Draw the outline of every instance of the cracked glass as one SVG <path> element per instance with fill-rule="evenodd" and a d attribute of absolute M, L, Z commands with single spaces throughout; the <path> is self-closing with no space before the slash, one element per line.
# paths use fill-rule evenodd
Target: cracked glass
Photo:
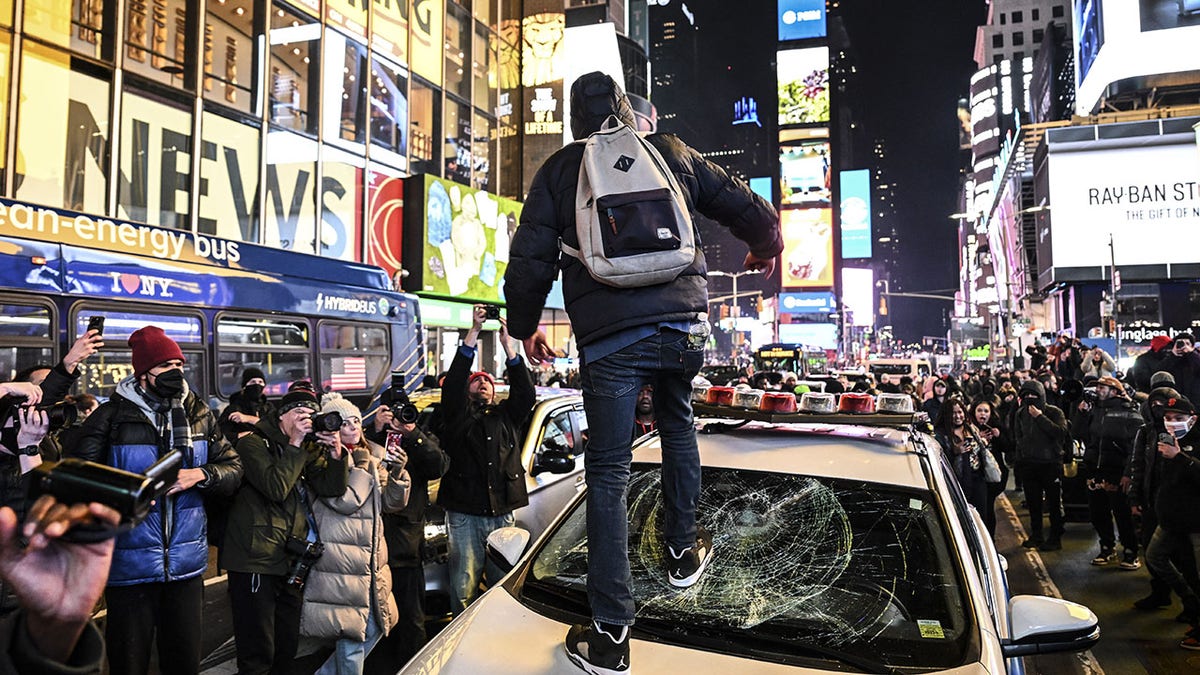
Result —
<path fill-rule="evenodd" d="M 869 671 L 942 669 L 961 665 L 975 649 L 959 565 L 951 553 L 939 510 L 930 493 L 877 484 L 810 476 L 705 467 L 697 518 L 713 537 L 713 561 L 696 586 L 682 591 L 669 586 L 663 562 L 661 474 L 656 465 L 634 465 L 628 489 L 629 550 L 638 629 L 669 641 L 767 660 L 801 663 L 831 661 Z M 522 598 L 560 610 L 586 614 L 586 507 L 581 500 L 538 553 L 521 590 Z"/>

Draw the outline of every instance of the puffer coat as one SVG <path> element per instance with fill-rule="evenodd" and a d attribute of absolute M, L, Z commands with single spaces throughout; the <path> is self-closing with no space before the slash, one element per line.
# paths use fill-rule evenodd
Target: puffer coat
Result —
<path fill-rule="evenodd" d="M 354 450 L 346 490 L 341 496 L 316 499 L 312 505 L 320 538 L 325 547 L 323 555 L 315 562 L 305 585 L 301 622 L 301 636 L 322 640 L 350 639 L 365 641 L 367 624 L 374 610 L 379 619 L 381 632 L 385 634 L 396 624 L 398 617 L 397 607 L 393 597 L 387 547 L 383 532 L 382 514 L 399 512 L 407 504 L 411 483 L 407 470 L 389 471 L 383 467 L 384 448 L 364 440 L 364 445 Z"/>

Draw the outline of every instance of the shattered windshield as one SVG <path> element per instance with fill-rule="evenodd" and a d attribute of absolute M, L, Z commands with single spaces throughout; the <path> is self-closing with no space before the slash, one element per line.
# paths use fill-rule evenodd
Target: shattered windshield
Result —
<path fill-rule="evenodd" d="M 697 521 L 714 535 L 713 561 L 696 586 L 682 591 L 669 586 L 663 562 L 661 476 L 657 465 L 634 465 L 628 490 L 629 548 L 639 628 L 649 631 L 665 628 L 671 640 L 711 647 L 715 638 L 721 650 L 790 663 L 834 659 L 871 672 L 897 669 L 934 670 L 962 665 L 973 642 L 960 573 L 948 549 L 946 534 L 929 493 L 858 481 L 705 467 Z M 535 557 L 521 593 L 570 611 L 586 610 L 586 508 L 582 500 Z"/>

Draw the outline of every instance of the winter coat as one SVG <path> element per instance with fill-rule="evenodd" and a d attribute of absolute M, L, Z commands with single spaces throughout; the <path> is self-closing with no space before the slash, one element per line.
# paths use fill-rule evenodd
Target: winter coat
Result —
<path fill-rule="evenodd" d="M 1096 347 L 1086 358 L 1081 361 L 1081 372 L 1084 377 L 1093 376 L 1097 378 L 1110 377 L 1115 377 L 1117 366 L 1111 355 Z M 1101 354 L 1101 361 L 1098 363 L 1093 359 L 1096 353 Z"/>
<path fill-rule="evenodd" d="M 441 448 L 436 438 L 418 430 L 404 435 L 402 446 L 408 457 L 406 469 L 411 481 L 409 499 L 403 509 L 395 513 L 383 513 L 384 533 L 387 544 L 389 567 L 419 567 L 422 563 L 421 546 L 424 540 L 425 514 L 429 503 L 428 490 L 429 482 L 440 478 L 450 467 L 450 458 Z"/>
<path fill-rule="evenodd" d="M 1043 414 L 1035 418 L 1029 411 L 1030 404 L 1022 403 L 1015 414 L 1013 434 L 1017 464 L 1060 464 L 1064 461 L 1065 448 L 1070 436 L 1067 421 L 1061 409 L 1046 403 L 1045 390 L 1041 383 L 1031 380 L 1022 384 L 1020 393 L 1035 392 L 1039 397 L 1034 403 Z"/>
<path fill-rule="evenodd" d="M 340 497 L 315 499 L 311 504 L 324 550 L 323 555 L 314 563 L 305 586 L 301 622 L 301 635 L 326 640 L 345 639 L 363 641 L 366 637 L 367 622 L 377 616 L 383 634 L 388 633 L 398 620 L 397 607 L 391 591 L 392 583 L 382 519 L 383 512 L 397 512 L 407 504 L 411 482 L 405 470 L 389 471 L 383 466 L 384 449 L 375 443 L 366 443 L 353 451 L 353 465 L 349 470 L 346 490 Z"/>
<path fill-rule="evenodd" d="M 571 143 L 551 155 L 534 175 L 512 243 L 504 287 L 508 312 L 508 330 L 513 338 L 524 339 L 536 333 L 547 294 L 561 269 L 565 305 L 578 345 L 584 346 L 613 333 L 658 322 L 689 321 L 708 311 L 706 258 L 698 241 L 694 263 L 671 282 L 637 288 L 617 288 L 595 281 L 577 258 L 560 254 L 560 242 L 578 248 L 575 202 L 580 166 L 584 150 L 583 143 Z M 704 215 L 729 228 L 758 258 L 775 258 L 784 248 L 774 207 L 673 135 L 651 134 L 645 139 L 657 149 L 678 181 L 690 213 Z M 636 129 L 626 97 L 597 76 L 584 75 L 572 89 L 571 109 L 572 127 L 578 140 L 598 130 L 608 115 L 616 115 Z"/>
<path fill-rule="evenodd" d="M 1154 447 L 1157 458 L 1157 489 L 1154 495 L 1154 510 L 1160 526 L 1173 532 L 1200 532 L 1200 426 L 1196 426 L 1178 443 L 1182 451 L 1172 459 L 1165 458 L 1157 451 L 1157 440 Z"/>
<path fill-rule="evenodd" d="M 438 488 L 437 503 L 446 510 L 481 516 L 504 515 L 529 503 L 521 452 L 521 429 L 536 400 L 536 394 L 529 371 L 518 358 L 508 363 L 510 387 L 508 398 L 500 403 L 481 406 L 468 402 L 467 383 L 472 356 L 463 348 L 457 352 L 443 384 L 441 408 L 445 425 L 442 446 L 452 461 Z"/>
<path fill-rule="evenodd" d="M 275 407 L 263 393 L 256 401 L 247 400 L 243 391 L 239 390 L 231 395 L 228 404 L 221 412 L 218 418 L 218 423 L 227 440 L 232 444 L 237 444 L 239 433 L 253 430 L 252 424 L 234 422 L 229 419 L 231 414 L 238 412 L 253 415 L 262 419 L 275 414 Z"/>
<path fill-rule="evenodd" d="M 1172 355 L 1169 349 L 1155 350 L 1151 349 L 1139 355 L 1135 360 L 1128 374 L 1130 380 L 1138 391 L 1148 393 L 1151 389 L 1151 380 L 1154 373 L 1164 370 L 1163 366 L 1168 356 Z"/>
<path fill-rule="evenodd" d="M 220 552 L 220 567 L 231 571 L 281 576 L 287 574 L 292 558 L 284 549 L 289 538 L 305 539 L 308 532 L 307 511 L 297 486 L 302 480 L 310 497 L 339 497 L 347 488 L 349 456 L 347 452 L 335 461 L 319 444 L 305 441 L 302 447 L 292 446 L 274 416 L 258 422 L 255 432 L 239 439 L 238 453 L 242 458 L 244 470 L 243 485 L 235 497 L 229 513 L 223 546 Z"/>
<path fill-rule="evenodd" d="M 242 473 L 240 457 L 222 437 L 214 417 L 205 402 L 189 390 L 184 396 L 183 407 L 189 423 L 192 442 L 190 456 L 185 456 L 181 468 L 202 468 L 207 476 L 206 480 L 192 489 L 159 498 L 143 522 L 117 538 L 108 585 L 117 586 L 184 580 L 204 574 L 208 561 L 207 520 L 204 498 L 226 498 L 238 488 Z M 119 383 L 115 394 L 88 417 L 74 436 L 74 446 L 65 448 L 66 455 L 140 474 L 171 449 L 161 445 L 163 423 L 169 428 L 170 414 L 155 414 L 135 388 L 135 381 L 132 376 Z"/>
<path fill-rule="evenodd" d="M 101 632 L 94 622 L 89 621 L 84 627 L 72 653 L 66 662 L 51 660 L 41 653 L 31 638 L 25 610 L 0 616 L 0 675 L 100 675 L 104 666 L 106 646 Z"/>
<path fill-rule="evenodd" d="M 1171 373 L 1175 380 L 1174 388 L 1195 405 L 1200 404 L 1200 351 L 1194 350 L 1180 357 L 1169 351 L 1162 363 L 1162 370 Z"/>
<path fill-rule="evenodd" d="M 1132 450 L 1135 437 L 1144 420 L 1135 403 L 1123 397 L 1113 397 L 1102 401 L 1097 401 L 1091 409 L 1078 416 L 1072 423 L 1072 436 L 1085 444 L 1084 464 L 1103 473 L 1118 476 L 1123 475 Z"/>
<path fill-rule="evenodd" d="M 1157 439 L 1159 434 L 1165 432 L 1161 414 L 1155 413 L 1153 403 L 1181 397 L 1178 392 L 1168 387 L 1158 387 L 1151 392 L 1143 403 L 1140 410 L 1144 423 L 1139 429 L 1134 441 L 1131 457 L 1126 468 L 1126 474 L 1130 479 L 1130 487 L 1128 495 L 1130 504 L 1152 509 L 1154 504 L 1154 494 L 1157 487 L 1157 465 L 1163 459 L 1157 450 Z"/>

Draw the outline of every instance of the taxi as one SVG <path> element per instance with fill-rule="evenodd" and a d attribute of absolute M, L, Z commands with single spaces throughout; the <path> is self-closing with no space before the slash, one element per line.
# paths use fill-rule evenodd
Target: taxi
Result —
<path fill-rule="evenodd" d="M 628 494 L 629 550 L 637 615 L 631 642 L 631 673 L 764 673 L 831 672 L 910 673 L 1023 673 L 1025 655 L 1086 650 L 1100 639 L 1096 615 L 1083 605 L 1049 597 L 1009 595 L 1004 560 L 995 549 L 979 514 L 967 503 L 947 459 L 906 396 L 806 393 L 798 402 L 793 394 L 737 391 L 730 387 L 698 387 L 694 394 L 703 482 L 696 518 L 713 535 L 713 561 L 696 586 L 682 590 L 669 586 L 662 557 L 661 448 L 657 434 L 642 438 L 635 447 Z M 538 538 L 519 528 L 503 528 L 489 538 L 489 555 L 512 569 L 502 582 L 482 596 L 417 654 L 402 672 L 429 674 L 579 673 L 562 648 L 568 626 L 588 620 L 586 502 L 580 494 Z"/>

